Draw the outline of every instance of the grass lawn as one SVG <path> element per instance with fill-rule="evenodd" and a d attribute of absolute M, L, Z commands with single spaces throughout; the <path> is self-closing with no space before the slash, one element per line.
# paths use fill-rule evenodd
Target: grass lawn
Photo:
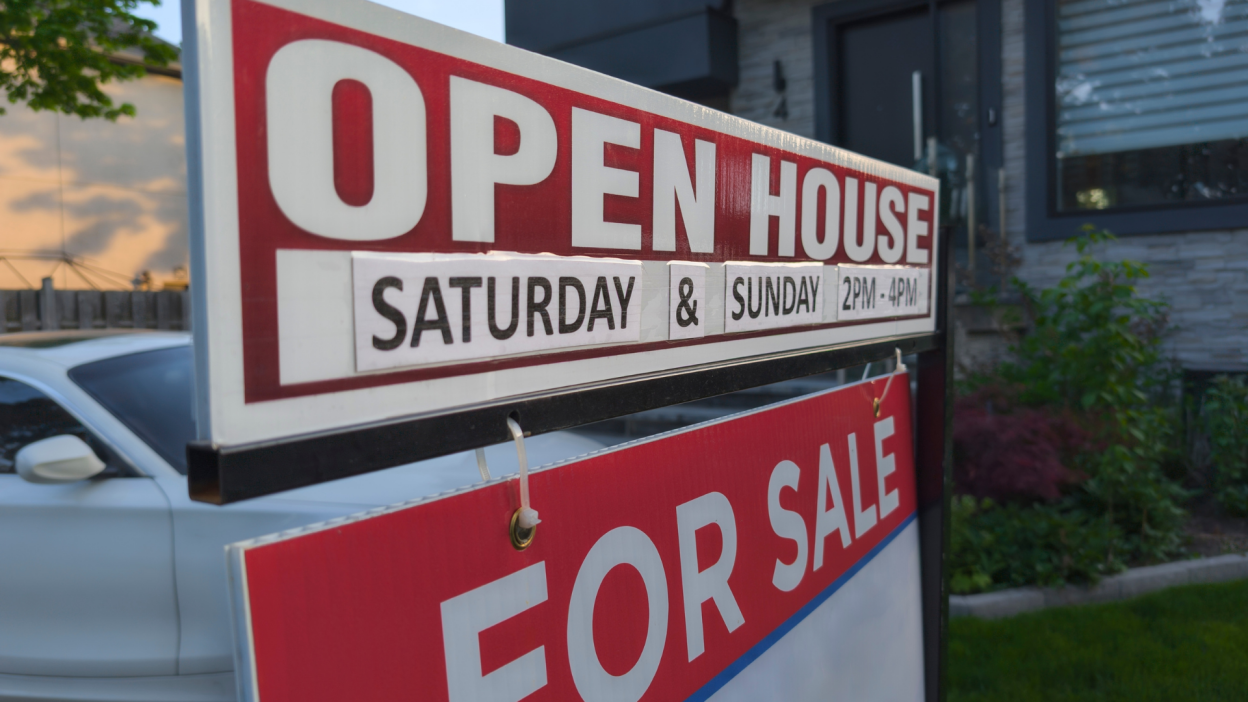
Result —
<path fill-rule="evenodd" d="M 1052 609 L 992 622 L 963 617 L 951 621 L 948 698 L 950 702 L 1098 701 L 1248 701 L 1248 580 L 1231 583 L 1185 586 L 1118 603 Z"/>

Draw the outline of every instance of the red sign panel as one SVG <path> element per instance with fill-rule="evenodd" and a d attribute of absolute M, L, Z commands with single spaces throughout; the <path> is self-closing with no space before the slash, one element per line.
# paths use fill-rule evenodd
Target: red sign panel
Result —
<path fill-rule="evenodd" d="M 243 300 L 245 375 L 248 401 L 394 383 L 551 361 L 549 356 L 450 365 L 281 387 L 278 346 L 277 253 L 278 249 L 462 253 L 498 251 L 568 255 L 592 254 L 644 260 L 809 262 L 931 265 L 934 190 L 880 174 L 828 162 L 506 72 L 248 0 L 233 0 L 241 272 L 247 290 Z M 271 163 L 273 129 L 295 128 L 266 115 L 266 95 L 275 92 L 269 82 L 284 79 L 273 69 L 277 52 L 312 40 L 320 52 L 342 47 L 364 49 L 409 73 L 423 98 L 425 147 L 412 150 L 426 174 L 425 206 L 407 231 L 394 231 L 383 239 L 343 238 L 329 230 L 309 231 L 312 213 L 301 228 L 297 214 L 313 193 L 295 184 L 283 208 L 272 180 L 308 181 L 302 159 Z M 373 124 L 379 101 L 360 80 L 332 80 L 333 191 L 347 204 L 368 205 L 377 194 L 378 180 L 398 177 L 377 167 L 374 150 L 395 148 Z M 676 147 L 680 169 L 697 168 L 699 143 L 710 146 L 710 170 L 689 177 L 713 176 L 710 229 L 704 246 L 687 232 L 693 211 L 677 216 L 673 205 L 667 243 L 655 239 L 655 199 L 674 194 L 655 188 L 655 175 L 663 176 L 664 139 Z M 550 155 L 521 185 L 498 181 L 499 175 L 480 173 L 483 189 L 460 201 L 452 187 L 473 188 L 476 180 L 458 175 L 457 170 L 484 170 L 477 154 L 455 154 L 468 140 L 455 137 L 452 120 L 470 120 L 476 111 L 491 129 L 467 138 L 492 140 L 489 155 L 521 156 L 522 137 L 551 137 Z M 601 172 L 610 178 L 632 179 L 631 196 L 608 191 L 577 192 L 572 175 L 582 131 L 595 134 Z M 764 232 L 752 234 L 752 178 L 760 162 L 767 169 L 768 195 L 791 196 L 792 202 L 773 205 L 777 216 L 763 215 Z M 491 208 L 494 219 L 467 233 L 455 220 Z M 599 210 L 582 232 L 575 212 L 584 194 Z M 501 96 L 518 96 L 537 116 L 497 106 Z M 620 349 L 600 348 L 562 353 L 571 359 L 615 354 Z M 486 95 L 455 100 L 452 93 L 470 86 Z M 319 67 L 292 62 L 292 71 L 304 74 Z M 863 243 L 863 252 L 851 258 L 850 240 Z M 311 145 L 295 140 L 291 148 L 305 152 Z M 927 317 L 926 310 L 901 316 Z M 713 337 L 684 343 L 710 343 Z M 843 235 L 842 224 L 855 228 Z"/>
<path fill-rule="evenodd" d="M 532 473 L 531 501 L 542 517 L 531 547 L 518 552 L 508 538 L 508 524 L 519 503 L 515 479 L 498 480 L 424 501 L 231 547 L 235 609 L 243 618 L 241 684 L 250 700 L 304 702 L 319 700 L 567 700 L 804 699 L 921 699 L 923 693 L 917 526 L 908 375 L 897 374 L 604 452 Z"/>

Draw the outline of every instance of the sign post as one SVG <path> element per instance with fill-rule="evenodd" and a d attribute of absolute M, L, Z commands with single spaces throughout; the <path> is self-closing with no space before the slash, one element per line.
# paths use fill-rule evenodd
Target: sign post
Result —
<path fill-rule="evenodd" d="M 509 440 L 508 418 L 530 435 L 892 357 L 918 353 L 915 446 L 905 463 L 916 487 L 898 488 L 918 531 L 928 698 L 936 699 L 945 602 L 942 571 L 948 448 L 949 345 L 947 251 L 938 221 L 939 183 L 934 179 L 359 0 L 184 0 L 188 152 L 199 440 L 187 448 L 191 497 L 219 505 Z"/>

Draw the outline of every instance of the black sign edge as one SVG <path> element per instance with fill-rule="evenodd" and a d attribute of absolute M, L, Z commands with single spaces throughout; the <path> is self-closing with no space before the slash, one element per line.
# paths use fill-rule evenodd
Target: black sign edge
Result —
<path fill-rule="evenodd" d="M 890 358 L 900 349 L 903 355 L 929 352 L 944 346 L 944 333 L 923 333 L 778 353 L 555 390 L 442 412 L 246 445 L 223 447 L 196 441 L 187 447 L 189 493 L 194 501 L 224 505 L 511 440 L 505 419 L 515 416 L 528 436 L 571 428 L 629 414 Z"/>

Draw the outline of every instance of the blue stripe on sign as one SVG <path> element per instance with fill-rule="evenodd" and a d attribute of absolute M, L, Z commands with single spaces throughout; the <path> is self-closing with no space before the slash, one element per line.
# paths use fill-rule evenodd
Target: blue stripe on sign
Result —
<path fill-rule="evenodd" d="M 910 515 L 878 544 L 831 584 L 800 609 L 793 615 L 686 700 L 688 702 L 703 702 L 734 678 L 806 618 L 818 607 L 828 599 L 894 540 L 917 516 L 917 512 Z"/>

